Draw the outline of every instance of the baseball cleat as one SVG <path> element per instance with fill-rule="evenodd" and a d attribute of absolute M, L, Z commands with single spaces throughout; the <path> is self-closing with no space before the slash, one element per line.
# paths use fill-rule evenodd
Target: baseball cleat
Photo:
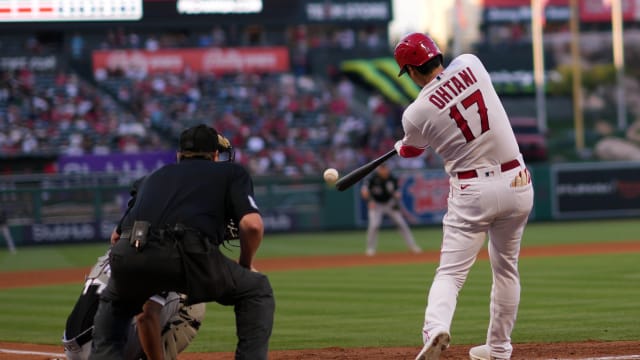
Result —
<path fill-rule="evenodd" d="M 508 360 L 506 359 L 496 358 L 491 356 L 491 351 L 489 346 L 485 344 L 486 345 L 482 345 L 474 347 L 470 349 L 469 354 L 470 360 Z"/>
<path fill-rule="evenodd" d="M 437 360 L 440 358 L 440 354 L 449 347 L 450 339 L 450 334 L 444 330 L 439 330 L 441 331 L 434 332 L 434 336 L 429 338 L 429 339 L 420 352 L 417 356 L 415 360 Z"/>

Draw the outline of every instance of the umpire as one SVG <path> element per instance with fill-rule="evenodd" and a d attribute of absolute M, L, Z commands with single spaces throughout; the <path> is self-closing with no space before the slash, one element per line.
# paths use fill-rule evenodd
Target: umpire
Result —
<path fill-rule="evenodd" d="M 253 268 L 252 261 L 262 241 L 264 229 L 262 219 L 253 197 L 253 185 L 251 177 L 243 167 L 231 162 L 217 162 L 218 135 L 215 129 L 203 124 L 182 131 L 180 138 L 180 149 L 177 155 L 177 163 L 164 166 L 145 177 L 138 190 L 136 202 L 122 220 L 122 234 L 110 252 L 111 277 L 101 298 L 94 322 L 94 339 L 90 360 L 122 359 L 127 330 L 133 316 L 141 312 L 142 305 L 150 296 L 165 291 L 173 291 L 187 294 L 187 304 L 215 301 L 223 305 L 233 305 L 235 309 L 237 342 L 235 359 L 267 360 L 269 338 L 272 332 L 275 303 L 272 289 L 268 278 Z M 223 242 L 226 224 L 232 218 L 239 227 L 240 253 L 238 262 L 233 261 L 220 252 L 219 245 Z"/>

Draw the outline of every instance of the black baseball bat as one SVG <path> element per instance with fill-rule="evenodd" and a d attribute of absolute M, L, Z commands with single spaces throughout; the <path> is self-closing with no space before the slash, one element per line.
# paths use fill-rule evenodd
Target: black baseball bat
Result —
<path fill-rule="evenodd" d="M 359 181 L 376 168 L 381 164 L 393 156 L 397 154 L 395 148 L 381 156 L 365 164 L 350 172 L 336 182 L 335 186 L 338 191 L 343 191 L 347 189 Z"/>

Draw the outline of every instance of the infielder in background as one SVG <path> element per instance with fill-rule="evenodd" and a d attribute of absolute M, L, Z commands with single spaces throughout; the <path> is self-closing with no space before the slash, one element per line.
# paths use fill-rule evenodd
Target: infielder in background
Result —
<path fill-rule="evenodd" d="M 387 164 L 381 164 L 371 176 L 366 180 L 361 188 L 361 196 L 368 204 L 368 222 L 366 252 L 367 257 L 375 255 L 377 249 L 379 228 L 385 215 L 390 217 L 400 231 L 408 248 L 415 253 L 420 253 L 421 249 L 416 243 L 410 229 L 401 212 L 399 206 L 400 195 L 397 178 L 392 174 Z"/>
<path fill-rule="evenodd" d="M 16 250 L 15 244 L 8 225 L 8 216 L 6 210 L 2 207 L 0 207 L 0 231 L 10 253 L 15 254 Z"/>
<path fill-rule="evenodd" d="M 493 277 L 490 299 L 490 320 L 485 344 L 471 348 L 469 353 L 471 360 L 510 359 L 512 352 L 511 335 L 516 319 L 520 297 L 520 285 L 518 262 L 521 240 L 533 203 L 533 189 L 530 176 L 519 150 L 509 119 L 493 86 L 489 74 L 476 56 L 469 54 L 458 55 L 445 69 L 442 54 L 432 38 L 420 33 L 413 33 L 404 37 L 395 47 L 394 56 L 401 70 L 399 76 L 405 73 L 422 89 L 416 99 L 405 109 L 402 119 L 404 138 L 396 142 L 395 148 L 402 158 L 417 157 L 429 146 L 443 159 L 445 170 L 451 178 L 447 212 L 443 220 L 443 237 L 439 264 L 428 295 L 422 334 L 424 346 L 415 359 L 438 359 L 441 352 L 449 346 L 451 325 L 459 292 L 488 235 L 488 248 Z"/>

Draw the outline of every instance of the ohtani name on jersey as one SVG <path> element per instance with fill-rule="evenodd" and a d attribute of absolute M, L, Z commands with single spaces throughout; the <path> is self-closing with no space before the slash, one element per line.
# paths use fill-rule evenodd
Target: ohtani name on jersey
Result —
<path fill-rule="evenodd" d="M 468 67 L 460 71 L 445 82 L 430 94 L 428 98 L 430 102 L 440 109 L 444 109 L 453 98 L 473 84 L 477 83 L 477 79 L 469 67 Z"/>

